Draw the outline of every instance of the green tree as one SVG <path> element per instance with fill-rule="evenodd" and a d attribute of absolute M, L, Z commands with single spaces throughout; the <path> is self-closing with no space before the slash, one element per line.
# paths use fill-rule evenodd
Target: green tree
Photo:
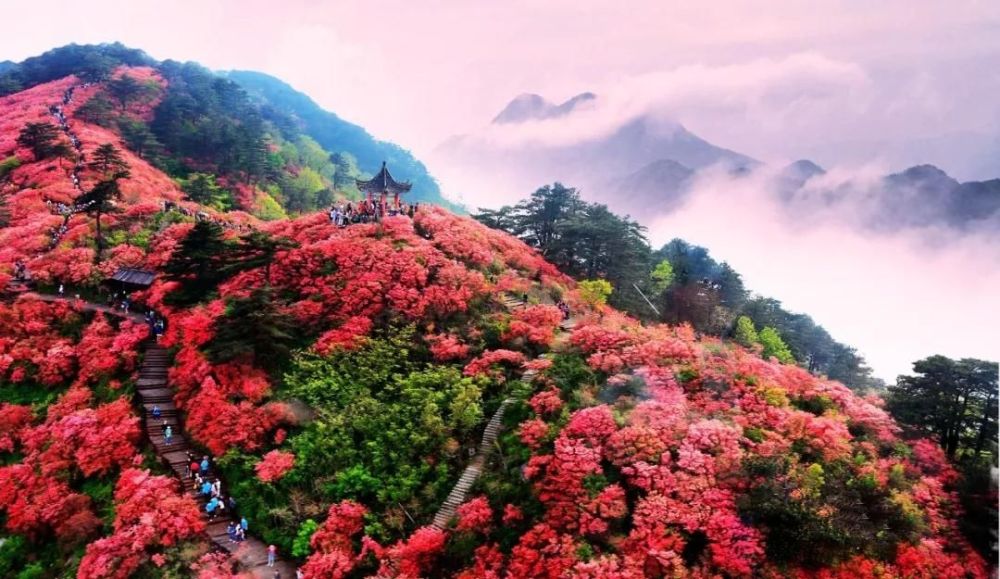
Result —
<path fill-rule="evenodd" d="M 122 156 L 120 150 L 110 143 L 103 143 L 91 155 L 91 160 L 87 163 L 88 168 L 100 172 L 105 176 L 116 175 L 116 179 L 125 178 L 129 176 L 129 166 Z"/>
<path fill-rule="evenodd" d="M 583 280 L 578 283 L 578 288 L 581 298 L 586 302 L 592 305 L 605 304 L 608 298 L 613 292 L 613 287 L 611 283 L 602 279 L 596 279 L 594 280 Z"/>
<path fill-rule="evenodd" d="M 232 197 L 229 191 L 218 185 L 213 174 L 196 172 L 189 175 L 189 177 L 181 182 L 182 189 L 192 201 L 221 210 L 230 209 L 232 202 Z"/>
<path fill-rule="evenodd" d="M 119 179 L 127 176 L 127 172 L 121 172 L 101 180 L 91 189 L 78 197 L 77 202 L 85 207 L 84 211 L 89 215 L 95 218 L 96 230 L 96 261 L 101 262 L 104 246 L 101 218 L 103 214 L 118 212 L 116 201 L 121 198 L 121 191 L 118 183 Z"/>
<path fill-rule="evenodd" d="M 651 273 L 651 277 L 653 284 L 653 288 L 657 293 L 661 293 L 667 289 L 673 282 L 674 277 L 673 268 L 669 260 L 664 259 L 658 263 Z"/>
<path fill-rule="evenodd" d="M 974 359 L 955 360 L 938 355 L 915 362 L 913 366 L 915 375 L 899 377 L 895 386 L 889 388 L 888 409 L 898 421 L 917 433 L 937 437 L 951 460 L 962 454 L 978 460 L 987 451 L 995 454 L 997 442 L 997 421 L 998 363 Z"/>
<path fill-rule="evenodd" d="M 228 299 L 225 314 L 216 321 L 214 337 L 205 350 L 210 359 L 216 362 L 224 362 L 236 359 L 252 357 L 255 363 L 270 369 L 276 368 L 287 358 L 292 346 L 296 341 L 296 324 L 293 318 L 281 308 L 275 299 L 269 287 L 253 289 L 248 296 Z"/>
<path fill-rule="evenodd" d="M 149 88 L 128 74 L 125 74 L 118 78 L 108 81 L 106 85 L 106 89 L 109 95 L 118 101 L 122 112 L 126 111 L 129 104 L 139 99 L 146 94 L 148 94 Z"/>
<path fill-rule="evenodd" d="M 74 112 L 74 116 L 86 122 L 98 125 L 104 127 L 111 127 L 115 116 L 114 104 L 104 93 L 98 93 L 91 98 Z"/>
<path fill-rule="evenodd" d="M 234 275 L 240 272 L 263 267 L 264 269 L 265 286 L 270 288 L 271 276 L 271 265 L 280 253 L 298 247 L 294 241 L 284 237 L 274 237 L 264 232 L 254 231 L 240 239 L 239 243 L 230 250 L 228 262 L 224 269 L 226 275 Z"/>
<path fill-rule="evenodd" d="M 60 131 L 57 126 L 49 122 L 28 122 L 21 130 L 16 140 L 17 144 L 31 150 L 36 161 L 58 156 L 65 156 L 69 154 L 69 147 L 60 141 Z"/>
<path fill-rule="evenodd" d="M 225 279 L 224 269 L 229 246 L 224 239 L 222 227 L 213 221 L 199 221 L 174 251 L 164 269 L 166 279 L 177 282 L 179 286 L 164 299 L 170 305 L 190 305 L 202 300 Z"/>
<path fill-rule="evenodd" d="M 794 363 L 795 359 L 791 351 L 782 339 L 778 331 L 771 327 L 764 327 L 759 333 L 758 338 L 760 343 L 763 347 L 763 351 L 762 355 L 766 358 L 774 357 L 783 363 Z"/>
<path fill-rule="evenodd" d="M 163 147 L 156 138 L 145 122 L 133 118 L 123 117 L 118 120 L 117 125 L 125 145 L 139 157 L 154 162 L 158 162 L 160 157 L 163 153 Z"/>
<path fill-rule="evenodd" d="M 745 347 L 751 347 L 757 344 L 759 340 L 756 330 L 752 321 L 748 316 L 740 316 L 737 320 L 736 327 L 734 333 L 734 340 Z"/>

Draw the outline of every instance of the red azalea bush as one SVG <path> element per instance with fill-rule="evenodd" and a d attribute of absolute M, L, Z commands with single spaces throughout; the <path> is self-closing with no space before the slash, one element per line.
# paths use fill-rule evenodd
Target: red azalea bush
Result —
<path fill-rule="evenodd" d="M 255 470 L 259 478 L 264 482 L 271 482 L 279 479 L 293 468 L 295 456 L 291 453 L 277 450 L 273 450 L 264 455 L 263 459 L 255 466 Z"/>

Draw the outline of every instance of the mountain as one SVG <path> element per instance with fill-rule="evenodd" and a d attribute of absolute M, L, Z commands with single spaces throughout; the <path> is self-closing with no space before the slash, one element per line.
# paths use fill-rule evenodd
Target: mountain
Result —
<path fill-rule="evenodd" d="M 614 191 L 613 196 L 607 199 L 608 204 L 613 203 L 618 210 L 633 215 L 641 215 L 651 207 L 655 207 L 658 211 L 668 211 L 680 205 L 686 196 L 689 179 L 694 175 L 695 171 L 671 159 L 661 159 L 648 164 L 614 184 L 610 189 Z"/>
<path fill-rule="evenodd" d="M 788 210 L 849 215 L 857 225 L 879 231 L 896 231 L 909 228 L 942 227 L 959 233 L 971 230 L 1000 231 L 1000 179 L 961 183 L 936 166 L 923 164 L 873 180 L 847 179 L 825 179 L 826 172 L 810 161 L 799 161 L 781 170 L 774 179 L 775 191 Z"/>
<path fill-rule="evenodd" d="M 575 96 L 561 104 L 557 105 L 551 103 L 539 95 L 527 93 L 514 98 L 492 121 L 496 124 L 518 123 L 531 120 L 540 120 L 558 118 L 571 113 L 579 106 L 590 102 L 596 99 L 596 95 L 586 92 Z"/>
<path fill-rule="evenodd" d="M 413 201 L 423 201 L 442 205 L 454 210 L 461 210 L 460 206 L 443 197 L 436 181 L 428 172 L 427 168 L 407 151 L 395 144 L 375 139 L 361 127 L 346 121 L 331 112 L 321 109 L 312 99 L 273 76 L 251 71 L 231 71 L 221 74 L 237 83 L 263 104 L 274 107 L 293 116 L 300 125 L 302 130 L 326 149 L 332 151 L 347 151 L 355 157 L 359 166 L 367 169 L 365 177 L 378 169 L 384 160 L 397 176 L 411 182 L 413 186 L 410 197 Z"/>
<path fill-rule="evenodd" d="M 669 161 L 695 171 L 718 165 L 728 170 L 741 170 L 757 166 L 758 162 L 747 156 L 712 144 L 690 132 L 681 124 L 650 115 L 638 115 L 610 125 L 602 125 L 600 96 L 584 92 L 558 106 L 535 94 L 520 95 L 510 102 L 481 133 L 455 136 L 442 143 L 434 153 L 435 166 L 441 167 L 449 183 L 459 190 L 488 198 L 531 191 L 541 184 L 561 181 L 582 189 L 586 198 L 608 204 L 610 208 L 624 212 L 634 210 L 635 206 L 622 188 L 632 185 L 654 188 L 641 190 L 638 195 L 659 205 L 671 205 L 680 182 L 668 184 L 658 199 L 654 182 L 647 180 L 651 174 L 665 170 L 664 162 Z M 479 182 L 470 176 L 486 173 L 494 177 L 488 182 Z"/>
<path fill-rule="evenodd" d="M 219 206 L 220 186 L 279 195 L 281 183 L 306 191 L 330 178 L 327 151 L 294 130 L 295 117 L 259 107 L 235 84 L 192 64 L 170 63 L 126 65 L 97 60 L 86 81 L 74 74 L 39 81 L 55 70 L 17 71 L 23 88 L 0 98 L 0 289 L 0 576 L 105 578 L 264 575 L 267 544 L 276 547 L 287 575 L 300 566 L 306 577 L 616 577 L 673 576 L 987 577 L 986 563 L 961 536 L 953 486 L 959 478 L 936 441 L 906 437 L 879 403 L 752 347 L 697 334 L 690 326 L 644 325 L 603 303 L 602 283 L 576 283 L 522 241 L 439 207 L 338 228 L 320 211 L 263 219 Z M 248 541 L 237 547 L 225 536 L 231 511 L 214 521 L 207 514 L 216 504 L 191 487 L 191 454 L 197 453 L 247 526 Z M 109 307 L 108 281 L 123 269 L 144 271 L 127 307 Z M 147 311 L 167 325 L 150 340 Z M 667 162 L 649 171 L 680 174 Z M 697 283 L 692 298 L 713 289 Z"/>
<path fill-rule="evenodd" d="M 197 195 L 205 195 L 206 186 L 220 190 L 214 194 L 216 208 L 242 210 L 267 218 L 324 208 L 336 198 L 355 200 L 361 198 L 354 179 L 370 178 L 386 161 L 397 179 L 412 182 L 411 201 L 423 201 L 460 209 L 442 196 L 435 180 L 429 175 L 425 166 L 400 146 L 374 139 L 362 128 L 319 108 L 313 101 L 274 77 L 252 72 L 215 73 L 196 64 L 154 60 L 143 52 L 117 44 L 87 46 L 69 45 L 26 60 L 0 71 L 0 94 L 11 93 L 72 74 L 85 81 L 102 83 L 100 89 L 81 107 L 80 114 L 90 122 L 120 131 L 126 146 L 152 162 Z M 112 73 L 118 66 L 132 67 L 124 79 L 111 79 Z"/>

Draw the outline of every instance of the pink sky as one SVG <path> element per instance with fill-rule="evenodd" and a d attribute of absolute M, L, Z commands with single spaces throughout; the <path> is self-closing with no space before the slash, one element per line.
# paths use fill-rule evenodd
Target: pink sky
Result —
<path fill-rule="evenodd" d="M 716 144 L 774 163 L 808 156 L 826 167 L 876 165 L 889 171 L 930 161 L 961 178 L 1000 177 L 1000 2 L 993 0 L 834 0 L 595 2 L 590 0 L 414 1 L 317 2 L 313 1 L 70 1 L 14 4 L 3 9 L 7 26 L 0 41 L 0 59 L 20 60 L 62 44 L 120 41 L 160 59 L 194 60 L 216 70 L 247 69 L 271 73 L 310 95 L 321 105 L 428 160 L 432 174 L 447 175 L 452 168 L 434 165 L 434 148 L 452 134 L 481 134 L 492 117 L 516 94 L 535 91 L 556 102 L 588 90 L 609 101 L 609 115 L 640 109 L 660 112 Z M 718 195 L 709 194 L 679 215 L 649 225 L 654 242 L 678 235 L 708 246 L 717 258 L 730 260 L 754 289 L 783 300 L 827 326 L 836 337 L 860 348 L 885 379 L 907 369 L 908 362 L 932 353 L 998 358 L 992 331 L 1000 325 L 994 296 L 1000 295 L 996 252 L 967 239 L 929 251 L 918 238 L 870 238 L 844 228 L 795 229 L 776 219 L 761 204 L 747 204 L 743 213 L 720 210 Z M 491 192 L 490 203 L 513 201 L 529 191 Z M 463 194 L 460 183 L 443 181 L 446 193 Z"/>

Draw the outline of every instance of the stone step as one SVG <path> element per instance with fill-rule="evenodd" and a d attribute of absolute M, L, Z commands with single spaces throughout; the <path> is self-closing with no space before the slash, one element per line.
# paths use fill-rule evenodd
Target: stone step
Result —
<path fill-rule="evenodd" d="M 139 391 L 139 394 L 145 403 L 173 402 L 173 391 L 167 388 L 155 388 Z M 161 411 L 163 410 L 161 406 Z"/>
<path fill-rule="evenodd" d="M 136 386 L 137 390 L 144 390 L 152 388 L 161 388 L 166 386 L 167 380 L 165 376 L 163 377 L 159 377 L 141 378 L 136 381 Z"/>
<path fill-rule="evenodd" d="M 147 420 L 157 420 L 153 417 L 152 410 L 153 406 L 158 405 L 160 406 L 160 414 L 161 418 L 166 417 L 178 417 L 178 412 L 176 408 L 162 408 L 166 404 L 173 404 L 169 402 L 166 402 L 162 404 L 154 403 L 142 404 L 145 409 L 145 416 Z"/>

